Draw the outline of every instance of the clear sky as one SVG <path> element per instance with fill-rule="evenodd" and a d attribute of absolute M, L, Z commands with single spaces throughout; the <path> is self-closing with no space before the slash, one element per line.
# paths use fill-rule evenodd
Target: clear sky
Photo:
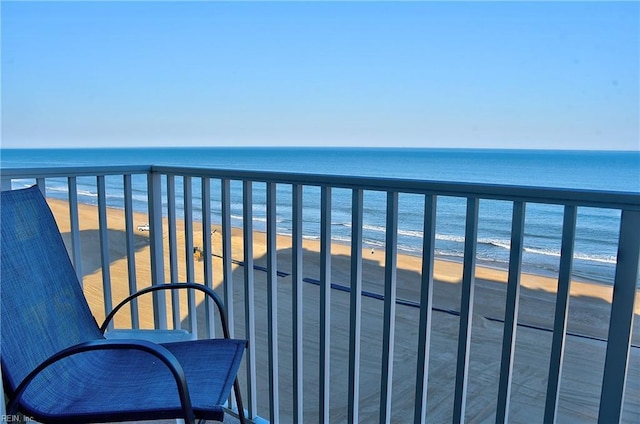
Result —
<path fill-rule="evenodd" d="M 591 149 L 640 150 L 640 5 L 639 1 L 421 2 L 1 2 L 2 147 L 183 146 L 293 145 Z"/>

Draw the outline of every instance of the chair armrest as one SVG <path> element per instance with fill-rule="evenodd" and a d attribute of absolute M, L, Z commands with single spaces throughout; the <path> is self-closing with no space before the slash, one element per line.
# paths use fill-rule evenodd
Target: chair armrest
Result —
<path fill-rule="evenodd" d="M 49 366 L 60 360 L 73 355 L 85 352 L 101 350 L 111 350 L 115 349 L 120 350 L 138 350 L 146 352 L 156 357 L 162 361 L 172 373 L 175 379 L 186 422 L 195 423 L 195 416 L 192 407 L 191 401 L 183 368 L 177 359 L 169 350 L 162 346 L 143 340 L 114 340 L 100 339 L 79 344 L 65 349 L 53 355 L 47 359 L 27 375 L 24 379 L 17 387 L 7 406 L 7 414 L 11 415 L 17 413 L 20 398 L 30 383 L 38 374 Z"/>
<path fill-rule="evenodd" d="M 223 302 L 217 294 L 210 288 L 201 284 L 189 283 L 169 283 L 152 286 L 142 289 L 131 295 L 115 306 L 105 319 L 103 323 L 100 327 L 100 331 L 104 334 L 109 323 L 120 309 L 132 300 L 144 294 L 161 290 L 186 289 L 194 289 L 203 292 L 215 302 L 219 312 L 224 338 L 230 339 L 230 334 L 227 322 L 227 318 Z"/>

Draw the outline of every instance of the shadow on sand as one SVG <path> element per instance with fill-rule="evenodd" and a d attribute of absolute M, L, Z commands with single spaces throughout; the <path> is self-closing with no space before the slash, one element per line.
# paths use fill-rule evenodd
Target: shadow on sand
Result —
<path fill-rule="evenodd" d="M 583 296 L 571 299 L 558 413 L 560 422 L 596 421 L 599 401 L 611 304 L 599 298 Z M 541 422 L 543 417 L 556 296 L 545 291 L 521 287 L 519 315 L 511 397 L 510 418 L 515 421 Z M 468 422 L 495 420 L 507 285 L 498 281 L 476 279 L 466 415 Z M 428 396 L 428 422 L 452 422 L 461 286 L 458 282 L 434 281 Z M 417 368 L 419 308 L 421 273 L 398 268 L 394 348 L 392 422 L 412 422 Z M 363 289 L 361 321 L 359 406 L 361 422 L 377 421 L 379 412 L 382 359 L 384 268 L 380 262 L 363 257 Z M 347 422 L 350 309 L 350 256 L 332 255 L 330 330 L 330 422 Z M 319 253 L 305 250 L 303 265 L 303 341 L 304 423 L 318 422 L 320 305 Z M 293 407 L 293 326 L 291 249 L 278 250 L 277 316 L 280 422 L 291 422 Z M 256 353 L 258 415 L 269 418 L 269 375 L 267 286 L 266 257 L 255 258 L 254 275 L 255 338 L 252 342 Z M 637 330 L 631 354 L 624 417 L 632 423 L 640 417 L 640 352 Z M 233 319 L 236 338 L 245 338 L 244 279 L 246 270 L 241 261 L 233 272 Z M 214 257 L 214 280 L 219 280 L 221 265 L 220 257 Z M 198 306 L 199 329 L 204 328 L 204 304 Z M 241 385 L 246 389 L 246 371 L 240 370 Z"/>
<path fill-rule="evenodd" d="M 101 242 L 99 229 L 88 229 L 86 230 L 80 230 L 80 247 L 83 252 L 90 252 L 90 254 L 82 254 L 81 272 L 83 277 L 93 274 L 102 270 L 101 255 L 95 253 L 101 251 Z M 121 230 L 107 229 L 107 235 L 109 262 L 114 263 L 127 257 L 126 242 L 126 232 Z M 149 238 L 145 235 L 133 234 L 133 247 L 136 252 L 146 248 L 149 244 Z M 71 237 L 71 233 L 67 232 L 62 234 L 62 237 L 70 257 L 72 244 Z"/>

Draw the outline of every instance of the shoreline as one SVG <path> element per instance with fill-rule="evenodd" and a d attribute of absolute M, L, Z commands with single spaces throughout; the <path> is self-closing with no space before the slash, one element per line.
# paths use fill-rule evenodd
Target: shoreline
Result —
<path fill-rule="evenodd" d="M 523 265 L 521 273 L 523 275 L 536 276 L 553 279 L 557 280 L 557 272 L 553 270 L 549 270 L 535 267 L 535 265 L 531 265 L 527 267 Z M 508 262 L 501 266 L 498 262 L 478 259 L 475 267 L 507 273 L 508 271 Z M 571 278 L 572 282 L 577 282 L 596 285 L 606 287 L 612 287 L 613 283 L 608 281 L 600 280 L 583 276 L 576 276 L 574 273 Z M 462 265 L 463 263 L 463 258 L 459 258 L 449 255 L 439 255 L 434 252 L 434 262 L 441 261 Z M 398 248 L 398 255 L 413 257 L 420 259 L 423 257 L 416 251 L 402 250 Z M 348 247 L 351 245 L 346 242 L 339 240 L 332 240 L 332 244 L 340 244 Z M 291 237 L 291 235 L 279 233 L 278 236 Z M 263 232 L 257 230 L 253 232 Z M 363 248 L 365 251 L 369 248 Z M 383 247 L 378 250 L 384 250 Z M 640 285 L 637 289 L 640 290 Z"/>
<path fill-rule="evenodd" d="M 575 243 L 584 243 L 583 248 L 577 249 L 573 263 L 573 279 L 581 281 L 609 285 L 613 284 L 615 272 L 615 259 L 616 253 L 613 242 L 608 242 L 599 246 L 578 237 Z M 553 277 L 559 272 L 559 263 L 560 249 L 559 232 L 549 236 L 549 242 L 537 242 L 538 235 L 532 235 L 532 241 L 524 246 L 522 268 L 524 272 Z M 508 269 L 510 235 L 506 233 L 508 216 L 500 217 L 500 221 L 504 220 L 505 227 L 498 228 L 495 237 L 491 233 L 479 234 L 477 242 L 477 262 L 481 265 L 501 269 Z M 458 224 L 448 227 L 444 220 L 436 235 L 436 251 L 437 259 L 457 261 L 462 260 L 464 248 L 463 238 Z M 412 221 L 412 226 L 398 232 L 399 241 L 398 249 L 400 253 L 412 256 L 421 256 L 422 238 L 421 223 Z M 363 246 L 384 250 L 384 225 L 365 224 L 363 231 Z M 339 219 L 332 223 L 332 243 L 348 243 L 351 233 L 344 210 L 339 209 Z M 288 213 L 284 208 L 278 215 L 278 221 L 284 220 L 285 224 L 278 224 L 279 235 L 291 236 Z M 318 239 L 317 217 L 305 222 L 305 238 Z M 124 196 L 118 193 L 107 203 L 109 208 L 124 209 Z M 53 198 L 65 200 L 66 184 L 47 191 Z M 232 208 L 231 224 L 239 228 L 243 227 L 241 210 Z M 90 198 L 79 196 L 79 201 L 95 206 L 95 188 L 86 187 L 86 193 Z M 133 208 L 147 214 L 146 198 L 134 196 Z M 265 231 L 263 212 L 254 216 L 254 230 Z M 213 210 L 212 221 L 220 225 L 220 210 Z M 196 201 L 194 205 L 195 223 L 200 210 Z M 177 204 L 176 216 L 181 219 L 181 206 Z M 616 241 L 613 232 L 610 237 L 602 239 Z M 616 227 L 606 227 L 615 232 Z M 538 230 L 532 229 L 533 234 L 537 234 Z M 164 209 L 163 216 L 167 213 Z"/>
<path fill-rule="evenodd" d="M 576 296 L 586 291 L 592 294 L 599 292 L 596 297 L 610 300 L 613 287 L 611 283 L 572 275 L 571 284 L 572 297 L 576 285 L 580 287 Z M 451 276 L 446 274 L 459 267 L 460 271 L 453 273 L 461 275 L 463 260 L 445 256 L 434 255 L 434 280 L 451 281 Z M 523 271 L 521 273 L 521 286 L 526 287 L 543 287 L 550 288 L 557 284 L 557 277 L 552 270 L 547 273 Z M 477 261 L 475 278 L 494 281 L 506 284 L 509 268 L 488 264 L 484 261 Z M 397 268 L 402 269 L 419 270 L 421 266 L 422 256 L 403 251 L 398 251 L 397 258 Z M 68 217 L 67 202 L 63 200 L 50 197 L 46 198 L 56 217 L 61 215 Z M 363 248 L 363 261 L 373 258 L 384 264 L 384 248 L 373 249 Z M 337 252 L 342 255 L 346 253 L 350 256 L 350 245 L 343 241 L 337 240 L 331 240 L 332 255 Z M 148 233 L 135 230 L 136 226 L 148 223 L 147 214 L 140 212 L 134 212 L 134 230 L 137 236 L 148 236 Z M 312 251 L 319 252 L 320 241 L 315 238 L 302 238 L 303 248 L 311 247 Z M 278 245 L 291 246 L 292 235 L 277 233 Z M 107 216 L 112 217 L 124 214 L 124 210 L 119 208 L 107 207 Z M 79 209 L 95 210 L 97 217 L 97 206 L 83 203 L 78 203 Z M 232 227 L 232 238 L 242 237 L 242 227 Z M 637 292 L 635 311 L 640 315 L 640 287 Z M 266 238 L 266 231 L 254 230 L 254 238 Z M 201 222 L 194 220 L 194 232 L 200 232 Z M 212 224 L 212 228 L 219 234 L 221 229 L 219 224 Z M 183 229 L 183 220 L 177 219 L 177 227 Z M 202 241 L 194 236 L 194 247 Z M 374 255 L 367 255 L 368 251 L 373 251 Z M 168 217 L 162 216 L 165 223 Z M 124 222 L 120 227 L 124 230 Z M 552 289 L 548 289 L 552 293 L 556 292 Z M 240 260 L 234 256 L 233 260 Z M 595 288 L 592 290 L 583 288 Z"/>
<path fill-rule="evenodd" d="M 590 297 L 611 303 L 613 286 L 605 282 L 590 280 L 572 276 L 571 297 Z M 463 261 L 435 256 L 433 279 L 441 283 L 459 283 L 462 273 Z M 522 271 L 520 279 L 522 288 L 543 291 L 552 294 L 556 294 L 557 277 Z M 509 270 L 497 266 L 493 267 L 485 264 L 476 264 L 475 280 L 484 283 L 498 283 L 505 288 Z M 422 259 L 420 255 L 413 255 L 401 251 L 397 255 L 397 270 L 421 273 Z M 57 219 L 58 225 L 69 230 L 67 201 L 58 199 L 47 198 L 55 216 L 64 216 L 68 219 Z M 233 260 L 242 260 L 242 243 L 237 239 L 242 239 L 242 228 L 232 227 Z M 369 254 L 370 248 L 363 248 L 363 263 L 374 261 L 380 267 L 384 266 L 384 249 L 376 249 Z M 114 227 L 124 230 L 124 209 L 107 207 L 107 214 L 110 221 L 114 221 Z M 332 256 L 337 256 L 350 258 L 350 244 L 332 240 L 331 244 Z M 303 249 L 317 254 L 320 250 L 320 241 L 316 239 L 303 238 Z M 283 247 L 290 248 L 292 239 L 290 235 L 277 234 L 277 241 L 279 261 Z M 220 244 L 212 247 L 212 253 L 222 252 L 221 241 L 215 234 L 220 234 L 220 225 L 215 224 L 211 226 L 215 231 L 212 237 L 212 244 Z M 93 227 L 97 228 L 97 206 L 79 203 L 78 208 L 96 217 Z M 332 278 L 336 284 L 349 285 L 348 273 L 338 272 Z M 148 222 L 147 215 L 140 212 L 134 212 L 134 228 Z M 201 244 L 201 223 L 194 220 L 194 246 Z M 265 232 L 254 230 L 254 242 L 264 247 Z M 635 312 L 640 315 L 640 289 L 636 293 Z M 184 221 L 177 219 L 178 234 L 184 230 Z M 254 260 L 257 264 L 262 258 L 257 258 L 260 249 L 254 249 Z M 135 230 L 136 236 L 148 237 L 148 233 Z M 419 292 L 416 298 L 407 300 L 419 300 Z M 162 217 L 166 224 L 167 218 Z M 167 237 L 165 225 L 165 238 Z"/>

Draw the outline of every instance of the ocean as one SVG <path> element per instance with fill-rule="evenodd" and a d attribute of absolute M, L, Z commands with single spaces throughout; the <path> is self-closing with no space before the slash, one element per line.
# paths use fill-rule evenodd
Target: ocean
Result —
<path fill-rule="evenodd" d="M 640 152 L 434 149 L 382 148 L 155 148 L 79 149 L 0 149 L 0 168 L 135 165 L 145 164 L 361 176 L 562 188 L 587 189 L 640 193 Z M 613 282 L 620 212 L 591 208 L 579 208 L 574 261 L 574 277 L 607 284 Z M 562 206 L 530 204 L 526 210 L 523 267 L 526 272 L 555 276 L 559 267 L 561 229 L 563 210 Z M 477 257 L 479 264 L 505 269 L 509 258 L 511 206 L 508 202 L 484 200 L 480 204 Z M 436 255 L 442 259 L 461 260 L 463 255 L 465 199 L 442 196 L 438 201 L 438 213 L 436 225 Z M 399 197 L 399 214 L 398 247 L 400 252 L 417 255 L 421 253 L 423 196 L 404 194 Z M 385 233 L 385 193 L 366 191 L 365 198 L 363 246 L 370 248 L 383 248 Z M 337 242 L 348 242 L 350 237 L 350 194 L 348 190 L 335 189 L 332 198 L 332 238 Z M 307 186 L 304 193 L 303 231 L 306 238 L 317 238 L 319 234 L 319 189 Z M 280 234 L 291 234 L 291 201 L 290 186 L 278 185 L 277 229 Z M 265 188 L 264 184 L 254 184 L 254 229 L 263 231 L 266 223 Z M 122 178 L 107 177 L 107 205 L 123 209 Z M 95 178 L 78 178 L 79 202 L 96 204 L 97 194 Z M 240 182 L 232 182 L 232 225 L 240 227 L 242 223 L 242 195 Z M 146 213 L 146 178 L 134 178 L 134 209 Z M 67 199 L 66 179 L 47 179 L 47 193 L 50 197 Z M 212 186 L 212 222 L 220 223 L 220 191 L 214 182 Z M 199 181 L 194 179 L 194 218 L 200 219 Z M 26 180 L 13 182 L 13 188 L 31 185 L 35 182 Z"/>

